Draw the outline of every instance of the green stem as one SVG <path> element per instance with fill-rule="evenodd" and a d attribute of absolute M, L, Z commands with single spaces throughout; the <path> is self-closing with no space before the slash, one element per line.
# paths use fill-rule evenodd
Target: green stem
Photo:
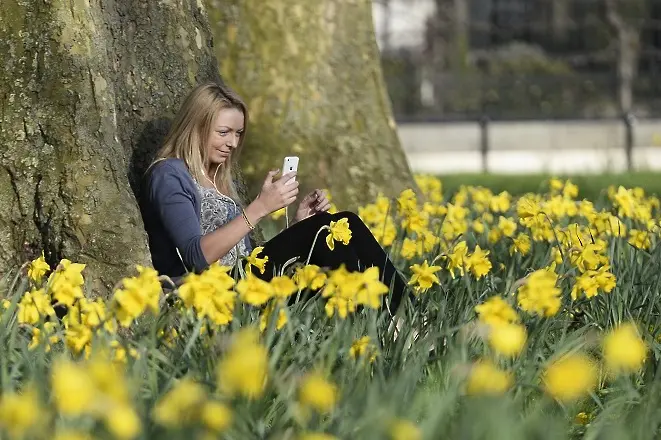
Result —
<path fill-rule="evenodd" d="M 316 242 L 320 233 L 324 230 L 330 230 L 330 227 L 327 225 L 323 225 L 317 232 L 314 239 L 306 261 L 306 265 L 309 265 L 309 262 L 311 258 L 311 255 L 316 244 Z"/>

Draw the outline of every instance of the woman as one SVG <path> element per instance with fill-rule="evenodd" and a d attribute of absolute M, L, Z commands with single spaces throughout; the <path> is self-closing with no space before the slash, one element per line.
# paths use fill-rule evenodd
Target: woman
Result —
<path fill-rule="evenodd" d="M 232 166 L 236 165 L 247 129 L 248 113 L 245 105 L 237 95 L 227 88 L 214 83 L 197 86 L 185 100 L 157 157 L 148 170 L 142 206 L 143 218 L 148 237 L 154 268 L 160 273 L 175 279 L 190 271 L 200 272 L 217 260 L 223 265 L 234 266 L 240 258 L 248 256 L 252 248 L 247 234 L 266 216 L 296 202 L 299 183 L 292 179 L 297 173 L 287 173 L 276 179 L 278 169 L 268 172 L 258 196 L 244 208 L 240 204 L 232 174 Z M 323 191 L 315 190 L 303 198 L 297 208 L 292 225 L 265 244 L 261 256 L 269 256 L 265 272 L 252 271 L 266 281 L 287 262 L 294 258 L 305 264 L 315 236 L 321 227 L 341 218 L 347 218 L 353 235 L 348 245 L 337 244 L 332 252 L 325 243 L 326 231 L 320 233 L 309 263 L 336 269 L 343 263 L 350 272 L 371 266 L 378 266 L 384 283 L 393 286 L 389 309 L 394 312 L 407 286 L 379 244 L 357 215 L 350 212 L 329 215 L 330 203 Z"/>

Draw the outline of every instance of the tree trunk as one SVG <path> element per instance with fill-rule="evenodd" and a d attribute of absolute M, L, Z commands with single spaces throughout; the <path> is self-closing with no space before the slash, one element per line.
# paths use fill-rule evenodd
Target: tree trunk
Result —
<path fill-rule="evenodd" d="M 551 26 L 554 40 L 558 45 L 562 45 L 567 40 L 568 34 L 568 29 L 570 21 L 570 5 L 568 0 L 550 0 L 551 6 Z"/>
<path fill-rule="evenodd" d="M 381 22 L 379 23 L 381 35 L 381 50 L 386 53 L 389 53 L 391 49 L 391 29 L 392 11 L 392 7 L 391 0 L 382 0 L 383 14 Z"/>
<path fill-rule="evenodd" d="M 625 2 L 617 0 L 605 0 L 606 12 L 606 17 L 616 34 L 618 46 L 618 56 L 617 61 L 619 86 L 618 95 L 620 109 L 623 114 L 632 113 L 634 104 L 633 88 L 638 71 L 640 48 L 640 29 L 642 21 L 648 14 L 646 1 L 642 0 L 632 0 Z"/>
<path fill-rule="evenodd" d="M 156 2 L 140 0 L 62 0 L 40 1 L 3 0 L 0 4 L 0 120 L 0 227 L 0 274 L 44 251 L 51 265 L 64 257 L 87 264 L 86 276 L 94 292 L 103 293 L 122 277 L 132 273 L 134 263 L 150 264 L 140 212 L 131 191 L 139 188 L 139 177 L 166 133 L 169 119 L 194 83 L 209 79 L 220 80 L 205 11 L 201 2 L 193 0 L 167 0 Z"/>
<path fill-rule="evenodd" d="M 299 175 L 303 192 L 315 187 L 328 187 L 339 207 L 353 208 L 372 199 L 380 192 L 392 196 L 413 185 L 406 158 L 400 146 L 381 70 L 371 14 L 371 0 L 206 0 L 215 39 L 215 49 L 223 77 L 247 102 L 251 120 L 242 161 L 246 179 L 256 193 L 268 170 L 281 167 L 283 156 L 296 155 L 300 156 Z"/>
<path fill-rule="evenodd" d="M 170 120 L 183 98 L 195 84 L 209 79 L 221 82 L 206 11 L 202 0 L 58 0 L 33 2 L 2 0 L 0 7 L 0 125 L 0 249 L 3 253 L 1 274 L 44 251 L 51 266 L 64 257 L 87 264 L 86 277 L 94 293 L 105 293 L 122 277 L 132 273 L 134 264 L 150 264 L 140 211 L 131 192 L 139 194 L 141 176 L 167 132 Z M 226 64 L 225 70 L 249 102 L 255 123 L 251 130 L 245 164 L 256 183 L 267 168 L 278 166 L 284 154 L 300 154 L 304 181 L 331 187 L 340 201 L 365 201 L 382 189 L 392 194 L 410 184 L 410 173 L 398 141 L 380 71 L 368 2 L 327 2 L 319 6 L 301 0 L 293 9 L 278 7 L 283 1 L 267 3 L 232 0 L 219 4 L 215 15 L 230 13 L 217 49 Z"/>
<path fill-rule="evenodd" d="M 637 75 L 639 58 L 640 35 L 638 29 L 632 28 L 623 28 L 619 33 L 618 39 L 619 53 L 618 59 L 619 97 L 620 108 L 623 114 L 632 113 L 634 104 L 633 93 L 634 83 Z"/>
<path fill-rule="evenodd" d="M 460 73 L 465 71 L 469 49 L 469 25 L 470 21 L 468 0 L 453 0 L 454 20 L 453 19 L 454 29 L 452 47 L 453 53 L 451 65 L 452 70 L 456 73 Z"/>
<path fill-rule="evenodd" d="M 433 93 L 435 101 L 435 111 L 440 115 L 457 109 L 451 104 L 457 101 L 456 96 L 460 96 L 460 100 L 464 100 L 462 90 L 465 86 L 469 45 L 469 5 L 467 0 L 435 0 L 435 12 L 428 24 L 428 46 L 430 55 L 427 63 L 429 72 L 433 77 Z"/>

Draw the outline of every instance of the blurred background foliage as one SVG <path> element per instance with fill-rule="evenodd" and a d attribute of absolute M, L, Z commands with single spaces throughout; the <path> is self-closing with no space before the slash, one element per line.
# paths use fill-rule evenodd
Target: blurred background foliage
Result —
<path fill-rule="evenodd" d="M 493 119 L 602 118 L 630 112 L 641 118 L 658 115 L 661 110 L 661 86 L 657 80 L 661 65 L 661 0 L 374 0 L 375 24 L 383 59 L 383 67 L 394 109 L 399 120 L 451 120 L 474 119 L 487 115 Z"/>

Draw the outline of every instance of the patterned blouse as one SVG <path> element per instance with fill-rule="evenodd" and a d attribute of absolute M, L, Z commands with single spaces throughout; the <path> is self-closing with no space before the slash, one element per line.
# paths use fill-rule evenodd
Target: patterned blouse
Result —
<path fill-rule="evenodd" d="M 201 227 L 203 236 L 210 233 L 229 222 L 241 214 L 237 204 L 230 198 L 217 192 L 214 188 L 206 188 L 195 182 L 201 197 Z M 247 234 L 242 240 L 220 259 L 220 264 L 226 266 L 234 266 L 237 261 L 237 251 L 240 258 L 250 254 L 252 248 Z"/>

